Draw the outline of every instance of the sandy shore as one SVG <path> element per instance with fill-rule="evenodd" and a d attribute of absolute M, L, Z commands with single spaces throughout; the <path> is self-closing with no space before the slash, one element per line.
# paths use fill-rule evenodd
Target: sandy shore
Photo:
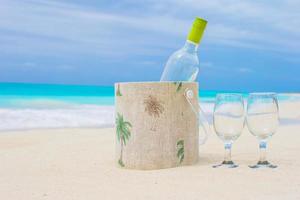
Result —
<path fill-rule="evenodd" d="M 0 198 L 7 200 L 37 200 L 41 199 L 62 200 L 75 200 L 80 199 L 85 200 L 120 199 L 124 200 L 143 199 L 187 199 L 191 200 L 208 199 L 290 199 L 300 199 L 300 109 L 300 103 L 286 103 L 281 106 L 281 114 L 283 123 L 269 143 L 268 154 L 269 160 L 280 167 L 276 169 L 261 169 L 257 170 L 249 169 L 247 165 L 255 163 L 258 157 L 258 145 L 256 140 L 245 127 L 242 135 L 233 146 L 233 158 L 241 167 L 234 169 L 214 169 L 210 166 L 221 161 L 223 156 L 223 147 L 221 142 L 215 134 L 211 135 L 207 143 L 200 148 L 200 156 L 198 164 L 193 166 L 151 171 L 140 171 L 120 169 L 116 167 L 114 159 L 114 129 L 67 129 L 37 130 L 0 133 Z"/>

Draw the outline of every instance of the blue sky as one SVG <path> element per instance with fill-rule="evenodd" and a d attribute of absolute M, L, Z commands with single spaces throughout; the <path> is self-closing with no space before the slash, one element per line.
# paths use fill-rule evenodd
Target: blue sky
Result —
<path fill-rule="evenodd" d="M 300 0 L 274 0 L 270 1 L 240 0 L 151 0 L 141 1 L 127 0 L 123 1 L 95 0 L 86 1 L 82 0 L 62 0 L 58 1 L 42 0 L 0 0 L 0 82 L 21 82 L 75 84 L 110 85 L 117 81 L 153 81 L 158 80 L 168 57 L 171 53 L 182 46 L 195 16 L 199 16 L 208 20 L 208 26 L 199 48 L 200 68 L 199 78 L 200 88 L 207 90 L 258 91 L 273 91 L 300 92 Z"/>

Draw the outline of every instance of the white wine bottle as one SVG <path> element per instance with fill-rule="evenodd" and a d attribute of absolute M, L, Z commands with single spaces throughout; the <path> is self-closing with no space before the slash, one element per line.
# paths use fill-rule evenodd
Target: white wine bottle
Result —
<path fill-rule="evenodd" d="M 185 45 L 180 49 L 173 53 L 169 58 L 167 62 L 163 73 L 160 81 L 172 81 L 176 82 L 187 81 L 195 81 L 197 77 L 199 70 L 199 61 L 197 53 L 198 46 L 201 39 L 206 26 L 207 22 L 206 20 L 200 18 L 196 18 L 190 31 L 187 38 Z M 210 126 L 204 112 L 199 104 L 199 111 L 193 107 L 192 103 L 190 102 L 190 98 L 193 98 L 193 93 L 192 95 L 191 90 L 187 90 L 185 95 L 189 103 L 193 108 L 193 110 L 197 116 L 199 120 L 199 124 L 201 124 L 206 134 L 202 141 L 205 142 L 210 132 Z"/>
<path fill-rule="evenodd" d="M 185 45 L 180 49 L 173 53 L 169 58 L 164 69 L 162 76 L 160 81 L 195 81 L 197 77 L 199 70 L 199 61 L 197 53 L 198 46 L 201 39 L 207 23 L 207 21 L 203 19 L 197 17 L 194 21 L 193 25 L 188 35 Z"/>

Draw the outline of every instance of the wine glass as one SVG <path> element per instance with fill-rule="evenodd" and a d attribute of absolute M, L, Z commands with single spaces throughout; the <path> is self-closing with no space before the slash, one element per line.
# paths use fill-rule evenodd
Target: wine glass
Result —
<path fill-rule="evenodd" d="M 231 151 L 232 143 L 241 135 L 244 125 L 245 120 L 244 111 L 244 103 L 242 95 L 238 94 L 229 93 L 227 94 L 218 94 L 216 99 L 213 116 L 213 123 L 215 131 L 218 137 L 224 142 L 225 152 L 224 161 L 220 164 L 212 166 L 215 168 L 222 166 L 227 166 L 225 167 L 234 168 L 239 166 L 231 160 Z"/>
<path fill-rule="evenodd" d="M 251 93 L 248 98 L 247 115 L 247 125 L 250 132 L 258 139 L 259 143 L 260 153 L 260 157 L 258 162 L 256 165 L 248 166 L 251 168 L 258 168 L 262 167 L 275 168 L 278 166 L 272 164 L 266 160 L 266 152 L 267 142 L 276 131 L 279 123 L 279 112 L 278 101 L 275 93 Z"/>

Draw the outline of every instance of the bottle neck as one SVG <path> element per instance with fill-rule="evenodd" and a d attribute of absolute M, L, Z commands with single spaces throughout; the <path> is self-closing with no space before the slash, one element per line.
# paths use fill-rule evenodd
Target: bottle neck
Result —
<path fill-rule="evenodd" d="M 198 49 L 198 47 L 199 45 L 191 41 L 187 40 L 186 41 L 186 42 L 183 48 L 188 52 L 191 53 L 196 53 Z"/>

